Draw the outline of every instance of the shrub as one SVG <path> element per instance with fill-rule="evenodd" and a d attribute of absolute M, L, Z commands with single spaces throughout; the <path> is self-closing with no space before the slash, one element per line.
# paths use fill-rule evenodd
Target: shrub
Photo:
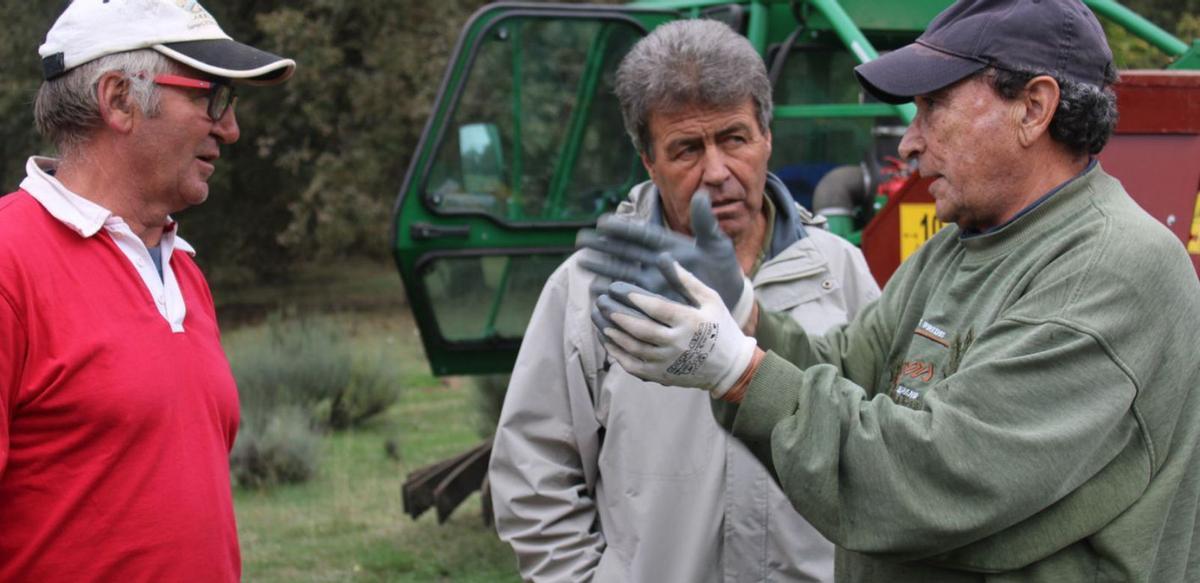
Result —
<path fill-rule="evenodd" d="M 316 422 L 334 429 L 343 429 L 357 425 L 384 411 L 396 402 L 395 376 L 383 357 L 354 359 L 353 351 L 338 327 L 327 319 L 292 319 L 275 312 L 268 318 L 265 337 L 230 351 L 232 368 L 238 383 L 243 409 L 250 416 L 265 414 L 281 406 L 296 406 L 320 417 Z"/>
<path fill-rule="evenodd" d="M 280 382 L 285 384 L 289 393 L 296 402 L 317 402 L 343 390 L 351 381 L 351 361 L 342 332 L 330 320 L 305 318 L 287 319 L 274 314 L 268 323 L 268 345 L 273 354 L 272 362 L 278 367 L 271 373 Z"/>
<path fill-rule="evenodd" d="M 396 376 L 383 358 L 355 358 L 351 347 L 338 327 L 328 319 L 289 318 L 279 312 L 268 316 L 264 334 L 239 336 L 228 348 L 232 370 L 237 380 L 242 407 L 242 422 L 231 458 L 231 470 L 237 483 L 250 489 L 308 480 L 317 469 L 318 427 L 344 429 L 358 425 L 386 410 L 397 401 Z"/>
<path fill-rule="evenodd" d="M 381 413 L 397 401 L 398 393 L 395 386 L 397 375 L 381 355 L 374 358 L 364 358 L 355 360 L 350 370 L 349 381 L 341 389 L 334 392 L 330 397 L 328 424 L 333 429 L 338 430 L 356 426 Z"/>
<path fill-rule="evenodd" d="M 312 429 L 308 412 L 293 406 L 280 406 L 265 412 L 250 412 L 251 416 L 243 415 L 238 437 L 230 457 L 231 472 L 237 484 L 247 488 L 263 488 L 281 484 L 303 482 L 310 478 L 316 471 L 318 460 L 319 435 Z"/>
<path fill-rule="evenodd" d="M 473 398 L 478 414 L 478 425 L 477 429 L 480 435 L 485 437 L 494 433 L 499 420 L 504 398 L 511 376 L 507 374 L 492 374 L 473 377 L 472 382 L 475 389 Z"/>

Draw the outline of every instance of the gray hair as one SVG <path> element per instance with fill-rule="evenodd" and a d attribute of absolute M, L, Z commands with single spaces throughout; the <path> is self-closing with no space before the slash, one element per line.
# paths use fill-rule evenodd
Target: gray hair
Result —
<path fill-rule="evenodd" d="M 1037 76 L 1047 75 L 1055 79 L 1060 89 L 1059 105 L 1048 128 L 1051 138 L 1067 147 L 1075 155 L 1096 155 L 1103 149 L 1114 130 L 1118 120 L 1117 99 L 1110 86 L 1119 79 L 1115 69 L 1109 65 L 1105 74 L 1104 85 L 1100 87 L 1084 83 L 1065 80 L 1058 75 L 1027 70 L 1014 71 L 995 68 L 985 69 L 984 74 L 989 83 L 999 96 L 1007 100 L 1015 99 L 1030 80 Z"/>
<path fill-rule="evenodd" d="M 653 160 L 652 139 L 649 130 L 649 118 L 652 111 L 673 112 L 688 106 L 711 108 L 734 108 L 752 98 L 760 130 L 768 131 L 772 113 L 771 85 L 762 59 L 748 41 L 725 24 L 714 20 L 683 20 L 662 25 L 637 43 L 622 61 L 616 73 L 615 93 L 620 101 L 626 130 L 639 152 Z"/>
<path fill-rule="evenodd" d="M 108 55 L 83 64 L 54 79 L 43 82 L 36 97 L 34 115 L 38 131 L 55 145 L 61 153 L 70 152 L 84 143 L 91 131 L 100 126 L 101 120 L 97 89 L 100 78 L 108 72 L 117 71 L 123 73 L 130 83 L 131 98 L 146 116 L 153 117 L 159 113 L 159 92 L 152 79 L 156 75 L 174 70 L 173 61 L 150 48 Z"/>

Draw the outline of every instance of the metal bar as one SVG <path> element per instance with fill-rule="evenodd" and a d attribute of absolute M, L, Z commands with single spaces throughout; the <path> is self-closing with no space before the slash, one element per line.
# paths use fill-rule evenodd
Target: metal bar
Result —
<path fill-rule="evenodd" d="M 856 245 L 860 244 L 861 236 L 861 231 L 854 228 L 854 217 L 846 215 L 826 215 L 829 232 L 848 240 Z"/>
<path fill-rule="evenodd" d="M 523 156 L 522 118 L 522 62 L 524 54 L 523 48 L 524 36 L 522 32 L 524 24 L 519 21 L 513 28 L 512 36 L 513 56 L 513 141 L 512 148 L 513 152 L 511 182 L 511 195 L 507 203 L 506 216 L 510 219 L 518 219 L 523 218 L 522 198 Z"/>
<path fill-rule="evenodd" d="M 576 95 L 576 103 L 567 132 L 563 148 L 549 190 L 550 199 L 543 214 L 547 218 L 559 219 L 565 207 L 564 200 L 570 192 L 571 183 L 592 110 L 592 104 L 598 88 L 603 68 L 604 59 L 614 28 L 610 23 L 603 23 L 591 45 Z"/>
<path fill-rule="evenodd" d="M 404 512 L 414 519 L 418 518 L 427 510 L 437 503 L 435 492 L 439 485 L 461 465 L 469 460 L 479 450 L 477 446 L 470 450 L 412 471 L 402 485 L 402 500 Z"/>
<path fill-rule="evenodd" d="M 1095 12 L 1121 26 L 1146 41 L 1171 57 L 1178 57 L 1184 54 L 1188 49 L 1188 44 L 1114 0 L 1084 0 L 1085 4 Z"/>
<path fill-rule="evenodd" d="M 443 524 L 454 510 L 472 493 L 480 489 L 487 474 L 488 463 L 492 449 L 492 439 L 489 438 L 471 450 L 470 456 L 456 466 L 452 472 L 435 487 L 433 494 L 436 505 L 439 524 Z"/>
<path fill-rule="evenodd" d="M 779 119 L 836 118 L 875 117 L 890 117 L 898 115 L 896 109 L 893 105 L 878 103 L 870 104 L 821 104 L 799 105 L 785 105 L 777 106 L 774 110 L 774 118 Z"/>
<path fill-rule="evenodd" d="M 806 0 L 809 4 L 818 10 L 831 24 L 839 37 L 848 49 L 862 64 L 878 57 L 877 52 L 840 5 L 837 0 Z M 890 106 L 905 123 L 911 123 L 916 113 L 916 107 L 910 103 L 900 105 Z"/>
<path fill-rule="evenodd" d="M 697 10 L 708 7 L 730 4 L 731 0 L 637 0 L 629 3 L 630 6 L 671 10 Z"/>
<path fill-rule="evenodd" d="M 496 335 L 495 325 L 497 318 L 508 288 L 508 283 L 513 265 L 511 257 L 505 256 L 503 258 L 504 264 L 499 282 L 496 291 L 489 309 L 487 319 L 484 325 L 484 329 L 483 338 L 490 338 Z"/>
<path fill-rule="evenodd" d="M 750 4 L 749 11 L 749 20 L 747 33 L 747 37 L 750 43 L 760 55 L 766 55 L 767 46 L 768 18 L 768 12 L 766 4 L 763 0 L 755 0 Z"/>

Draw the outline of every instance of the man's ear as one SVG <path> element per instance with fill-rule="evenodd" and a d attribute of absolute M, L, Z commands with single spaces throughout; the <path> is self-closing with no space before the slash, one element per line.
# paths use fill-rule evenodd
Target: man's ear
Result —
<path fill-rule="evenodd" d="M 656 181 L 656 176 L 652 161 L 650 159 L 648 153 L 644 151 L 640 153 L 640 157 L 641 161 L 649 176 L 652 181 Z"/>
<path fill-rule="evenodd" d="M 97 98 L 100 114 L 105 126 L 113 130 L 124 133 L 132 129 L 135 108 L 131 92 L 131 83 L 123 74 L 116 72 L 109 72 L 102 75 L 96 86 Z"/>
<path fill-rule="evenodd" d="M 1060 96 L 1060 89 L 1058 83 L 1051 77 L 1042 75 L 1033 78 L 1025 85 L 1023 93 L 1019 98 L 1021 117 L 1018 121 L 1018 139 L 1023 147 L 1029 147 L 1035 143 L 1048 132 L 1049 126 L 1057 110 Z"/>

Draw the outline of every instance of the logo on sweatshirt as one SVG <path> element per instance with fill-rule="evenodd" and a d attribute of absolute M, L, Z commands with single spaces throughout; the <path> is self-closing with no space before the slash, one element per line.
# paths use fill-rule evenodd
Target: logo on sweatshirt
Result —
<path fill-rule="evenodd" d="M 908 361 L 903 364 L 900 374 L 901 378 L 909 378 L 927 383 L 933 380 L 935 369 L 933 363 L 922 361 Z"/>
<path fill-rule="evenodd" d="M 948 333 L 940 327 L 932 324 L 926 320 L 922 320 L 914 331 L 916 335 L 926 338 L 948 348 L 949 346 L 946 340 Z"/>
<path fill-rule="evenodd" d="M 949 380 L 961 367 L 976 339 L 973 327 L 969 326 L 962 331 L 950 332 L 923 319 L 913 333 L 918 336 L 928 339 L 947 349 L 942 350 L 926 345 L 913 347 L 913 352 L 907 355 L 911 360 L 893 360 L 889 370 L 890 388 L 886 393 L 896 404 L 919 410 L 923 407 L 924 393 L 935 390 L 942 392 L 950 390 L 953 384 Z"/>
<path fill-rule="evenodd" d="M 890 396 L 896 404 L 913 409 L 919 410 L 922 408 L 920 404 L 921 394 L 919 391 L 908 387 L 902 384 L 897 384 L 893 389 Z"/>

